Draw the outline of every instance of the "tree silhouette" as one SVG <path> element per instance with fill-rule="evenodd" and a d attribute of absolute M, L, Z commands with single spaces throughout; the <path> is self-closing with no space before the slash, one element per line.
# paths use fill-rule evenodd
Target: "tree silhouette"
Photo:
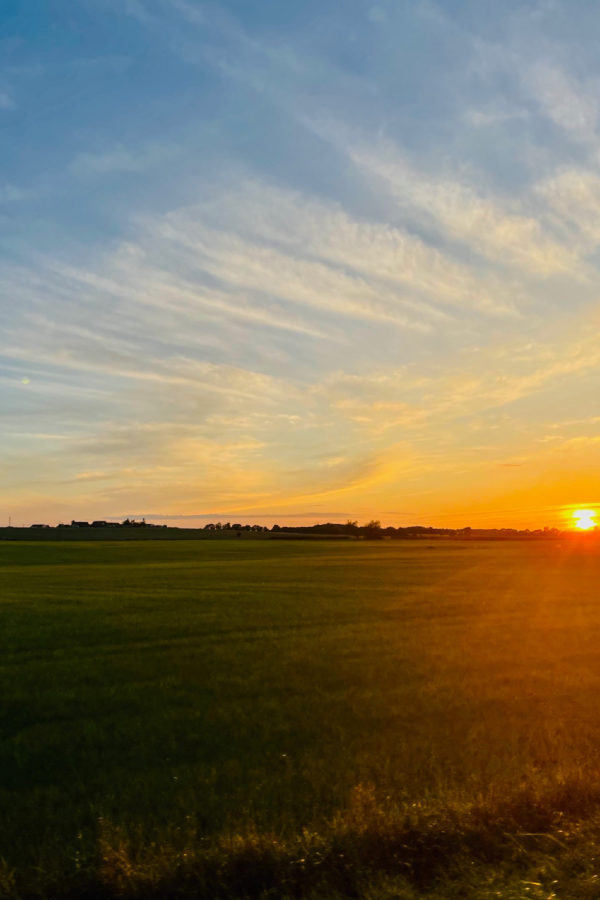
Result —
<path fill-rule="evenodd" d="M 363 531 L 365 539 L 372 540 L 378 540 L 382 539 L 382 533 L 381 524 L 379 520 L 372 520 L 363 527 Z"/>

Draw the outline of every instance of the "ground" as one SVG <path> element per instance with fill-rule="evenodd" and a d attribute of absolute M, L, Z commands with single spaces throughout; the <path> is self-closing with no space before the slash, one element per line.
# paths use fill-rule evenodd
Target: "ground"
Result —
<path fill-rule="evenodd" d="M 368 897 L 600 897 L 594 857 L 600 807 L 598 692 L 600 688 L 600 554 L 595 542 L 583 539 L 558 542 L 486 543 L 445 541 L 321 543 L 258 541 L 43 543 L 0 543 L 0 635 L 2 682 L 0 765 L 0 896 L 159 896 Z"/>

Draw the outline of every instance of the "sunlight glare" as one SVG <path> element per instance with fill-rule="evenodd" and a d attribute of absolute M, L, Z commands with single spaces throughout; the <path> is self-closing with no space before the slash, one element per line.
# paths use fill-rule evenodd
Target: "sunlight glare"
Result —
<path fill-rule="evenodd" d="M 575 522 L 575 527 L 580 530 L 589 530 L 597 527 L 596 515 L 596 511 L 591 509 L 579 509 L 574 511 L 572 515 Z"/>

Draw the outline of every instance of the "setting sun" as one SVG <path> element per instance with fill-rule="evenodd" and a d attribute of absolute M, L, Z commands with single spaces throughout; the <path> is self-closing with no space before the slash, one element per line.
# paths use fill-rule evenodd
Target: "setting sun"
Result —
<path fill-rule="evenodd" d="M 596 510 L 586 509 L 578 509 L 573 512 L 573 518 L 575 521 L 575 527 L 580 530 L 588 530 L 597 527 L 596 514 Z"/>

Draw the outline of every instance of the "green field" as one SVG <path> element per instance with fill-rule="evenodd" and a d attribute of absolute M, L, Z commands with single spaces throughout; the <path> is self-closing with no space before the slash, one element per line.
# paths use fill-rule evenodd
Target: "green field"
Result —
<path fill-rule="evenodd" d="M 361 897 L 377 900 L 423 897 L 600 898 L 600 667 L 600 548 L 590 540 L 525 543 L 394 542 L 308 543 L 265 541 L 0 543 L 0 627 L 2 703 L 0 709 L 0 897 Z"/>

